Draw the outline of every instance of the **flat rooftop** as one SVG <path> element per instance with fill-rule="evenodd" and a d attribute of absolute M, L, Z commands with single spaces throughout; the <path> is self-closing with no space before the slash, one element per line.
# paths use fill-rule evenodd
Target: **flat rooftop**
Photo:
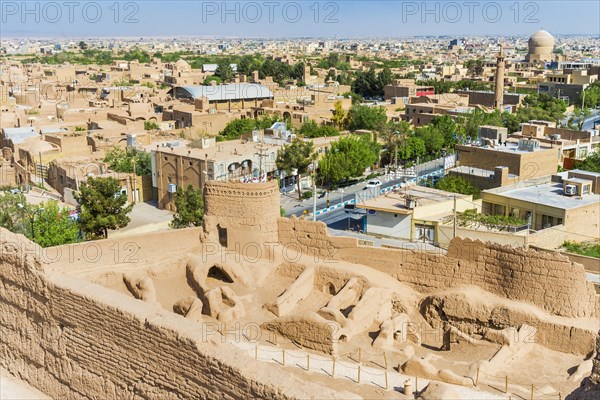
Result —
<path fill-rule="evenodd" d="M 518 144 L 513 142 L 503 142 L 503 144 L 494 146 L 484 145 L 485 146 L 474 144 L 462 144 L 461 146 L 497 151 L 503 152 L 520 154 L 529 153 L 533 153 L 541 151 L 554 150 L 558 151 L 558 147 L 554 148 L 550 147 L 543 147 L 541 146 L 531 151 L 527 149 L 519 149 Z"/>
<path fill-rule="evenodd" d="M 600 203 L 600 194 L 591 194 L 580 197 L 572 196 L 565 196 L 563 193 L 563 187 L 562 183 L 547 183 L 542 184 L 498 192 L 493 190 L 489 192 L 496 195 L 512 199 L 520 200 L 561 209 L 574 209 L 580 207 L 587 206 L 591 204 Z M 483 191 L 484 196 L 488 191 Z"/>
<path fill-rule="evenodd" d="M 412 213 L 412 209 L 406 208 L 406 197 L 410 196 L 415 199 L 416 203 L 415 208 L 454 200 L 453 199 L 454 194 L 444 191 L 436 189 L 419 186 L 409 186 L 394 192 L 392 191 L 380 196 L 368 200 L 362 203 L 357 203 L 355 207 L 363 209 L 375 210 L 406 214 Z M 467 195 L 456 194 L 457 199 L 458 197 L 471 198 Z"/>
<path fill-rule="evenodd" d="M 467 174 L 475 176 L 492 177 L 496 171 L 491 170 L 473 167 L 462 165 L 464 166 L 458 166 L 450 169 L 450 171 L 454 171 L 458 173 Z M 517 178 L 518 176 L 514 174 L 509 174 L 507 175 L 511 178 Z"/>

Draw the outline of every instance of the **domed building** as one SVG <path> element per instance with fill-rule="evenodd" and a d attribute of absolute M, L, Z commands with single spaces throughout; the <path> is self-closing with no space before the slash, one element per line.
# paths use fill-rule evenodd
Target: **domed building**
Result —
<path fill-rule="evenodd" d="M 551 61 L 553 58 L 553 53 L 555 42 L 554 37 L 548 32 L 544 30 L 539 30 L 532 35 L 529 39 L 528 44 L 529 50 L 526 59 L 527 62 L 546 61 Z"/>

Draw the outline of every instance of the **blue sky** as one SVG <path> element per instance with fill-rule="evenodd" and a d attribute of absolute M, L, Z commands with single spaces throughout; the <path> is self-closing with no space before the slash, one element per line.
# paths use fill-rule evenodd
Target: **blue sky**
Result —
<path fill-rule="evenodd" d="M 548 1 L 486 1 L 469 0 L 461 1 L 289 1 L 285 0 L 245 1 L 99 1 L 72 1 L 74 6 L 64 1 L 12 1 L 0 0 L 0 36 L 5 37 L 43 37 L 66 38 L 107 37 L 166 37 L 189 36 L 224 37 L 389 37 L 435 35 L 490 35 L 499 36 L 526 35 L 543 28 L 556 35 L 567 34 L 587 34 L 600 35 L 600 0 Z"/>

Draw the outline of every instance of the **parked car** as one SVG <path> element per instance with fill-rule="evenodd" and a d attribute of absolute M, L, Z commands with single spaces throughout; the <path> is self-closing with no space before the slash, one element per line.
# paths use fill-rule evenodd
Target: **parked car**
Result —
<path fill-rule="evenodd" d="M 379 180 L 369 180 L 365 186 L 365 190 L 367 188 L 373 188 L 378 187 L 382 185 L 382 182 Z"/>

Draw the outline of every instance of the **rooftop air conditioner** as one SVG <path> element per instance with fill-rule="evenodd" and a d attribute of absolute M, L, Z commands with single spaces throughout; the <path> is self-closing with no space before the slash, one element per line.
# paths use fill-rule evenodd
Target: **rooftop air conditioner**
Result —
<path fill-rule="evenodd" d="M 569 184 L 564 186 L 564 195 L 567 196 L 573 196 L 577 195 L 577 188 L 575 185 L 571 185 Z"/>

